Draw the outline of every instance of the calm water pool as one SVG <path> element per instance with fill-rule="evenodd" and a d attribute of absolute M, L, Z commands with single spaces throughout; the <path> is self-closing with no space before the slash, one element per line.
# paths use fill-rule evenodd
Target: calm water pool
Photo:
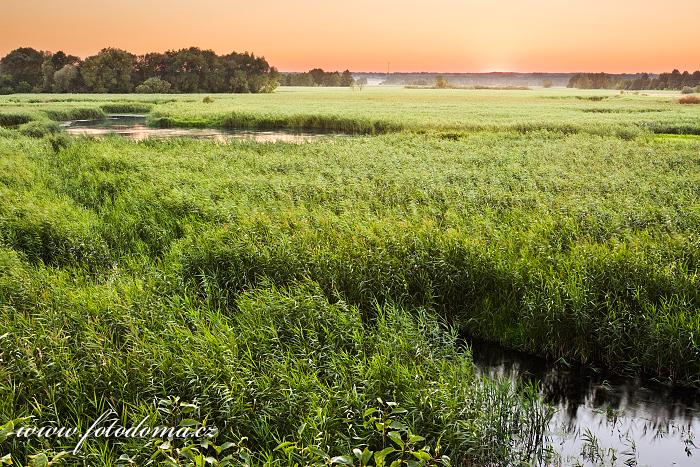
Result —
<path fill-rule="evenodd" d="M 94 120 L 80 120 L 65 122 L 64 126 L 67 132 L 72 135 L 96 136 L 97 137 L 115 134 L 137 141 L 152 138 L 187 137 L 225 142 L 233 140 L 249 140 L 259 142 L 280 142 L 301 143 L 329 136 L 341 136 L 337 133 L 309 132 L 297 132 L 289 130 L 236 130 L 181 128 L 154 128 L 147 126 L 147 117 L 143 115 L 111 115 L 104 119 Z"/>
<path fill-rule="evenodd" d="M 600 446 L 606 449 L 613 448 L 617 451 L 617 465 L 625 465 L 633 450 L 639 466 L 700 466 L 700 449 L 695 447 L 694 435 L 700 432 L 700 396 L 697 391 L 672 387 L 652 382 L 614 376 L 599 370 L 570 367 L 516 352 L 506 350 L 498 346 L 478 341 L 471 341 L 472 351 L 477 372 L 491 377 L 540 381 L 543 397 L 558 410 L 550 424 L 550 441 L 563 458 L 563 465 L 575 465 L 574 459 L 582 460 L 581 451 L 589 432 L 597 438 Z"/>

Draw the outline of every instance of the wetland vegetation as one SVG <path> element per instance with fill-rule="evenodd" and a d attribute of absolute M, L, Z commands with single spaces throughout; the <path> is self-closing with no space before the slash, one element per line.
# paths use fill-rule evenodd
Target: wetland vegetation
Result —
<path fill-rule="evenodd" d="M 374 88 L 356 89 L 284 88 L 267 95 L 198 95 L 17 95 L 0 97 L 0 419 L 21 425 L 46 420 L 81 427 L 111 407 L 127 425 L 148 414 L 152 423 L 216 425 L 220 435 L 210 443 L 88 440 L 79 456 L 86 465 L 143 465 L 150 462 L 238 464 L 373 464 L 412 460 L 425 465 L 496 465 L 557 464 L 557 452 L 546 439 L 552 409 L 534 384 L 516 384 L 476 372 L 464 335 L 555 360 L 692 388 L 700 388 L 700 137 L 700 106 L 678 104 L 678 94 L 663 91 L 648 96 L 602 90 L 491 90 Z M 114 113 L 146 114 L 153 128 L 329 130 L 355 134 L 350 138 L 323 137 L 300 144 L 161 138 L 132 141 L 117 136 L 79 137 L 66 135 L 60 122 L 104 117 Z M 64 457 L 74 443 L 0 439 L 0 450 L 20 463 L 31 456 Z M 582 457 L 597 459 L 592 439 Z"/>

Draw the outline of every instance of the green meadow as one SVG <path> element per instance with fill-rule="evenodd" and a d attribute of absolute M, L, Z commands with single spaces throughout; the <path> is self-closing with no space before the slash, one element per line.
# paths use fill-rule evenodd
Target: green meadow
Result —
<path fill-rule="evenodd" d="M 520 91 L 438 89 L 415 89 L 368 87 L 360 91 L 341 88 L 297 88 L 283 87 L 272 93 L 263 95 L 253 94 L 212 95 L 213 102 L 203 103 L 204 95 L 180 94 L 162 95 L 36 94 L 0 96 L 0 118 L 11 123 L 14 118 L 22 120 L 93 118 L 109 113 L 150 113 L 151 124 L 155 126 L 324 129 L 356 133 L 381 133 L 405 130 L 420 132 L 429 130 L 486 131 L 502 130 L 524 132 L 538 130 L 550 130 L 568 134 L 581 132 L 599 135 L 615 135 L 630 138 L 645 132 L 669 134 L 700 134 L 697 105 L 679 105 L 677 91 L 640 91 L 635 93 L 604 90 L 542 90 Z"/>
<path fill-rule="evenodd" d="M 531 465 L 555 462 L 556 454 L 543 438 L 551 410 L 534 389 L 476 376 L 465 337 L 475 337 L 548 358 L 691 387 L 700 387 L 700 105 L 679 105 L 677 94 L 658 91 L 636 94 L 607 91 L 553 90 L 512 91 L 369 88 L 361 89 L 282 88 L 272 94 L 205 95 L 0 95 L 0 419 L 16 426 L 52 422 L 80 427 L 112 408 L 126 427 L 148 415 L 150 424 L 217 426 L 219 433 L 213 441 L 90 440 L 73 456 L 74 440 L 35 439 L 28 443 L 0 434 L 0 453 L 21 464 L 29 459 L 95 465 L 308 465 Z M 131 141 L 115 136 L 99 139 L 66 135 L 61 120 L 97 118 L 112 113 L 146 114 L 155 127 L 276 128 L 343 132 L 302 144 L 235 141 L 226 144 L 183 138 Z"/>

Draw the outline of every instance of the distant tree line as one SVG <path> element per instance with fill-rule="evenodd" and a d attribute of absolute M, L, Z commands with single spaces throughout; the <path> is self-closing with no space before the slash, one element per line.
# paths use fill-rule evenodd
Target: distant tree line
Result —
<path fill-rule="evenodd" d="M 286 86 L 317 86 L 340 87 L 350 87 L 356 84 L 350 71 L 346 70 L 341 73 L 337 71 L 329 72 L 319 68 L 315 68 L 307 72 L 299 73 L 288 73 L 284 74 L 281 81 L 281 85 Z"/>
<path fill-rule="evenodd" d="M 117 48 L 107 48 L 84 60 L 61 51 L 54 53 L 39 51 L 32 48 L 24 47 L 14 50 L 0 60 L 0 94 L 36 92 L 153 93 L 173 93 L 220 92 L 249 93 L 271 92 L 278 86 L 281 74 L 262 57 L 257 57 L 251 53 L 232 53 L 221 56 L 210 50 L 202 50 L 195 47 L 162 53 L 149 53 L 138 56 Z"/>
<path fill-rule="evenodd" d="M 700 84 L 700 71 L 696 71 L 692 73 L 685 71 L 682 73 L 676 69 L 669 73 L 663 73 L 655 77 L 645 73 L 631 79 L 617 75 L 605 73 L 587 73 L 577 74 L 572 77 L 568 84 L 568 88 L 593 89 L 612 89 L 635 90 L 679 90 L 697 88 Z"/>

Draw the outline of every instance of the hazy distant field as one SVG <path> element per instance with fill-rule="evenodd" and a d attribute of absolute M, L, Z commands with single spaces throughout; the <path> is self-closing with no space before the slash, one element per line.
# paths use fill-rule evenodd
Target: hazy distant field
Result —
<path fill-rule="evenodd" d="M 17 95 L 0 97 L 0 360 L 0 414 L 4 420 L 31 415 L 63 420 L 98 415 L 110 405 L 131 414 L 157 413 L 157 401 L 176 395 L 198 407 L 188 418 L 216 425 L 222 432 L 216 443 L 237 442 L 230 452 L 262 461 L 309 463 L 367 448 L 401 447 L 371 417 L 386 417 L 407 451 L 429 447 L 428 457 L 435 466 L 446 453 L 456 465 L 514 464 L 544 455 L 540 437 L 547 412 L 532 393 L 474 377 L 469 351 L 458 344 L 457 334 L 476 336 L 534 353 L 695 386 L 700 385 L 700 136 L 700 105 L 679 105 L 671 92 L 648 96 L 602 91 L 489 91 L 378 89 L 285 89 L 262 95 L 212 95 L 214 103 L 203 103 L 203 95 L 115 96 L 77 95 Z M 128 112 L 149 113 L 152 125 L 323 129 L 368 135 L 295 144 L 218 143 L 183 139 L 131 142 L 114 136 L 103 140 L 66 137 L 54 121 Z M 173 447 L 142 446 L 138 440 L 107 449 L 93 439 L 86 449 L 90 465 L 107 465 L 124 453 L 140 465 L 146 452 L 160 459 L 187 455 Z M 158 420 L 180 420 L 177 405 L 162 404 Z M 26 454 L 42 449 L 39 443 L 14 448 Z M 228 453 L 195 446 L 220 460 Z"/>

